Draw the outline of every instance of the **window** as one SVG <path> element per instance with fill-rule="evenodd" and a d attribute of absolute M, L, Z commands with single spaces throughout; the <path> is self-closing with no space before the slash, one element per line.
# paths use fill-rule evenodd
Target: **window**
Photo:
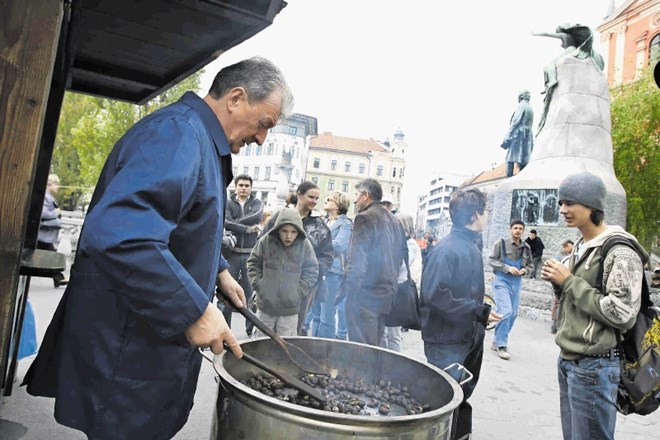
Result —
<path fill-rule="evenodd" d="M 383 174 L 383 167 L 382 165 L 378 165 L 377 168 L 376 175 L 378 176 L 382 176 Z"/>
<path fill-rule="evenodd" d="M 348 192 L 349 190 L 349 182 L 347 181 L 343 181 L 342 184 L 342 191 L 344 192 Z"/>
<path fill-rule="evenodd" d="M 313 183 L 318 185 L 318 177 L 312 177 L 311 180 Z"/>
<path fill-rule="evenodd" d="M 359 174 L 364 174 L 365 172 L 365 165 L 364 163 L 360 163 L 359 166 Z"/>
<path fill-rule="evenodd" d="M 274 150 L 274 146 L 272 142 L 267 145 L 266 155 L 267 154 L 269 156 L 273 155 Z"/>
<path fill-rule="evenodd" d="M 393 166 L 392 177 L 396 177 L 396 173 L 397 169 L 398 168 L 394 167 Z"/>
<path fill-rule="evenodd" d="M 449 203 L 451 199 L 450 196 L 445 196 L 444 199 L 444 203 L 448 203 L 447 204 Z"/>
<path fill-rule="evenodd" d="M 256 150 L 256 154 L 257 156 L 261 156 L 263 153 L 263 147 L 261 145 L 257 145 Z"/>
<path fill-rule="evenodd" d="M 233 172 L 234 176 L 237 176 L 238 174 L 238 167 L 236 166 L 233 167 Z"/>
<path fill-rule="evenodd" d="M 335 186 L 335 184 L 334 180 L 330 180 L 328 181 L 328 185 L 327 189 L 330 190 L 334 190 Z"/>
<path fill-rule="evenodd" d="M 255 166 L 254 168 L 254 172 L 253 176 L 252 176 L 254 180 L 259 180 L 260 167 L 259 166 Z"/>
<path fill-rule="evenodd" d="M 297 133 L 297 127 L 293 127 L 289 126 L 288 129 L 288 134 L 292 135 L 296 135 Z"/>
<path fill-rule="evenodd" d="M 249 168 L 248 166 L 244 166 L 243 169 L 243 174 L 249 174 Z"/>
<path fill-rule="evenodd" d="M 264 180 L 270 180 L 271 174 L 271 168 L 272 167 L 269 166 L 265 167 L 265 173 Z"/>
<path fill-rule="evenodd" d="M 245 150 L 245 155 L 248 156 L 252 154 L 252 146 L 251 144 L 247 146 L 246 146 L 244 150 Z"/>
<path fill-rule="evenodd" d="M 313 168 L 320 168 L 320 158 L 314 158 L 313 164 Z"/>
<path fill-rule="evenodd" d="M 390 194 L 393 196 L 395 192 L 395 189 L 393 185 L 390 190 Z"/>
<path fill-rule="evenodd" d="M 649 65 L 654 66 L 660 59 L 660 34 L 654 36 L 651 40 L 649 48 Z"/>
<path fill-rule="evenodd" d="M 332 160 L 331 163 L 331 170 L 333 171 L 337 169 L 337 160 Z"/>
<path fill-rule="evenodd" d="M 404 169 L 406 169 L 402 167 L 400 170 L 400 178 L 403 178 L 404 176 Z"/>
<path fill-rule="evenodd" d="M 351 172 L 351 162 L 347 162 L 349 161 L 345 162 L 345 172 Z"/>

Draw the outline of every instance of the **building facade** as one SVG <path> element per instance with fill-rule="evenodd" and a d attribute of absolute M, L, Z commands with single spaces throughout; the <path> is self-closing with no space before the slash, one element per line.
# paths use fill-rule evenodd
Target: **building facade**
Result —
<path fill-rule="evenodd" d="M 273 128 L 269 132 L 263 145 L 259 146 L 255 143 L 242 148 L 239 154 L 233 156 L 233 175 L 248 174 L 253 178 L 253 194 L 264 202 L 266 210 L 272 210 L 281 205 L 288 192 L 294 190 L 304 179 L 308 155 L 310 139 L 317 134 L 318 121 L 315 117 L 299 114 L 294 114 L 282 120 Z M 227 188 L 231 195 L 234 191 L 235 187 L 233 183 Z"/>
<path fill-rule="evenodd" d="M 418 198 L 418 208 L 416 225 L 418 233 L 429 233 L 437 237 L 442 237 L 448 234 L 451 224 L 449 213 L 449 204 L 452 193 L 464 183 L 468 176 L 449 173 L 435 172 L 430 179 L 427 193 Z"/>
<path fill-rule="evenodd" d="M 628 83 L 636 80 L 641 70 L 648 66 L 654 66 L 660 59 L 660 0 L 627 0 L 616 9 L 613 2 L 603 23 L 596 28 L 600 35 L 609 86 L 613 87 Z"/>
<path fill-rule="evenodd" d="M 359 181 L 369 177 L 378 180 L 381 184 L 384 192 L 390 192 L 394 199 L 395 210 L 400 207 L 405 167 L 405 154 L 407 147 L 403 132 L 397 131 L 394 136 L 394 141 L 381 142 L 371 139 L 363 139 L 337 136 L 327 132 L 311 138 L 309 148 L 305 179 L 315 183 L 320 187 L 322 201 L 330 192 L 337 191 L 345 192 L 352 201 L 354 194 L 354 187 Z M 354 215 L 353 209 L 348 213 Z"/>

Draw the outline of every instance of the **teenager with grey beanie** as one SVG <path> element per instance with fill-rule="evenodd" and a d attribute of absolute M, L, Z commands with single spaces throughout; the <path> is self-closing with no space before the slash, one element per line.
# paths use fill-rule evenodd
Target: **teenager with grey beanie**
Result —
<path fill-rule="evenodd" d="M 602 180 L 597 176 L 587 172 L 571 175 L 565 178 L 561 183 L 558 190 L 558 199 L 576 202 L 603 212 L 605 211 L 605 204 L 606 188 Z"/>
<path fill-rule="evenodd" d="M 560 349 L 558 364 L 558 377 L 560 396 L 560 410 L 563 438 L 575 440 L 614 439 L 617 411 L 616 392 L 620 377 L 620 355 L 617 348 L 617 335 L 631 329 L 639 312 L 644 262 L 648 260 L 647 254 L 635 238 L 618 225 L 610 226 L 603 223 L 606 189 L 601 179 L 590 173 L 580 173 L 566 177 L 559 187 L 558 193 L 560 212 L 568 227 L 575 227 L 582 233 L 568 259 L 563 264 L 556 260 L 545 260 L 541 276 L 552 283 L 555 294 L 559 299 L 555 340 Z M 606 254 L 602 252 L 605 241 L 616 236 L 624 238 L 627 244 L 614 244 Z"/>

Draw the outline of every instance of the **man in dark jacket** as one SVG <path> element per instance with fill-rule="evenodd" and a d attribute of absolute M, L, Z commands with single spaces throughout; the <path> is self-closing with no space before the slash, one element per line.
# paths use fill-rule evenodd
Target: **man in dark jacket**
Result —
<path fill-rule="evenodd" d="M 357 184 L 354 202 L 358 213 L 354 220 L 353 231 L 348 253 L 348 266 L 345 283 L 341 293 L 335 301 L 336 305 L 346 295 L 346 314 L 349 340 L 379 346 L 384 332 L 385 324 L 385 317 L 390 311 L 398 285 L 398 276 L 404 253 L 407 249 L 402 227 L 396 218 L 381 205 L 382 189 L 380 183 L 373 179 L 364 179 Z"/>
<path fill-rule="evenodd" d="M 478 189 L 459 191 L 452 194 L 449 210 L 453 225 L 450 234 L 440 242 L 429 256 L 423 271 L 421 287 L 422 303 L 422 335 L 426 357 L 429 363 L 443 369 L 454 363 L 461 363 L 475 377 L 463 386 L 464 398 L 455 415 L 452 439 L 469 439 L 472 431 L 472 407 L 467 401 L 478 383 L 483 356 L 483 344 L 486 324 L 500 319 L 499 315 L 491 311 L 490 305 L 484 303 L 484 272 L 480 236 L 487 223 L 486 198 Z M 456 381 L 460 381 L 462 372 L 456 369 L 447 371 Z"/>
<path fill-rule="evenodd" d="M 235 193 L 231 196 L 226 208 L 225 229 L 233 234 L 236 238 L 236 242 L 233 248 L 227 250 L 226 254 L 230 273 L 234 279 L 238 280 L 245 293 L 246 300 L 249 304 L 253 293 L 247 274 L 247 261 L 257 240 L 260 229 L 260 222 L 263 216 L 263 206 L 261 200 L 251 195 L 253 180 L 248 174 L 241 174 L 234 179 Z M 223 314 L 227 323 L 231 326 L 232 307 L 226 306 L 223 310 Z M 246 332 L 250 337 L 253 327 L 252 323 L 246 320 Z"/>
<path fill-rule="evenodd" d="M 242 356 L 241 348 L 212 299 L 216 286 L 239 307 L 244 299 L 243 290 L 229 274 L 227 262 L 220 254 L 227 185 L 231 178 L 231 156 L 252 141 L 262 145 L 269 131 L 292 106 L 292 97 L 281 71 L 270 62 L 257 57 L 221 69 L 204 99 L 189 91 L 180 100 L 142 119 L 117 142 L 104 165 L 86 217 L 70 279 L 37 355 L 26 376 L 29 394 L 55 398 L 55 418 L 59 423 L 84 432 L 92 440 L 170 439 L 183 427 L 191 410 L 202 359 L 197 347 L 210 347 L 215 354 L 223 352 L 223 342 L 228 344 L 236 356 Z"/>
<path fill-rule="evenodd" d="M 542 259 L 544 249 L 544 245 L 542 240 L 538 235 L 536 229 L 531 229 L 529 235 L 525 241 L 529 246 L 531 250 L 533 261 L 533 268 L 529 278 L 535 279 L 537 271 Z"/>

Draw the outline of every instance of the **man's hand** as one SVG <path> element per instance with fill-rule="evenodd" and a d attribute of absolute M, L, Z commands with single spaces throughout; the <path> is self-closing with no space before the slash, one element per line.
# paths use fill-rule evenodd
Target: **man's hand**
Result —
<path fill-rule="evenodd" d="M 559 286 L 568 278 L 571 274 L 570 270 L 560 262 L 554 259 L 550 259 L 545 261 L 541 271 L 541 278 L 547 281 L 549 281 Z"/>
<path fill-rule="evenodd" d="M 502 319 L 502 316 L 495 312 L 491 310 L 487 319 L 487 324 L 498 322 Z"/>
<path fill-rule="evenodd" d="M 240 358 L 243 354 L 242 350 L 236 338 L 227 324 L 221 311 L 214 305 L 209 303 L 203 315 L 185 331 L 185 335 L 192 346 L 204 348 L 209 347 L 214 354 L 220 354 L 224 350 L 223 346 L 223 342 L 227 343 L 236 357 Z"/>
<path fill-rule="evenodd" d="M 231 302 L 228 304 L 236 308 L 241 308 L 246 304 L 246 300 L 243 289 L 240 285 L 231 275 L 226 269 L 218 274 L 216 285 L 216 296 L 220 299 L 224 299 L 226 304 L 228 298 Z"/>
<path fill-rule="evenodd" d="M 246 232 L 250 234 L 255 233 L 259 233 L 260 231 L 260 225 L 258 224 L 254 224 L 256 225 L 247 226 Z"/>
<path fill-rule="evenodd" d="M 511 274 L 517 276 L 522 276 L 522 274 L 520 270 L 515 267 L 510 267 L 508 271 Z"/>

